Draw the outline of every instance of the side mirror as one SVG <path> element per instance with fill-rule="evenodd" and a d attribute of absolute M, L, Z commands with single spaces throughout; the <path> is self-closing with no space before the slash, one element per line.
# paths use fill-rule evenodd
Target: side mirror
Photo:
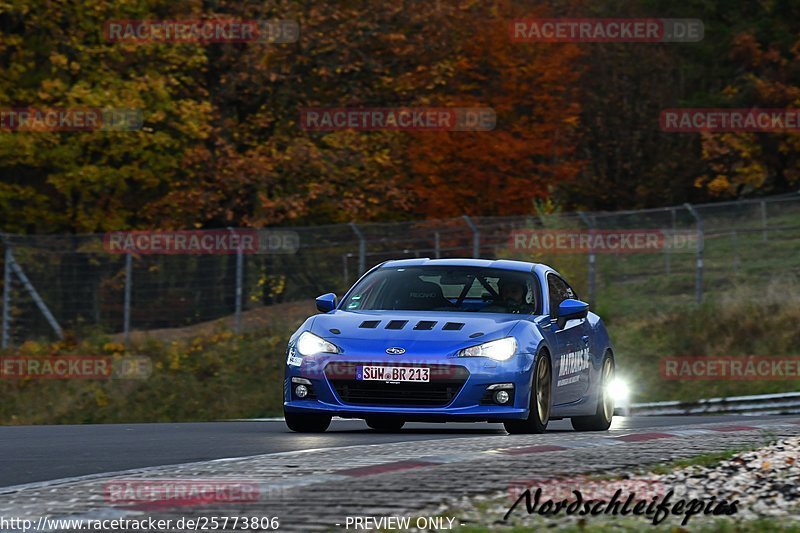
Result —
<path fill-rule="evenodd" d="M 580 300 L 572 299 L 565 299 L 559 306 L 557 315 L 558 327 L 563 328 L 568 320 L 586 318 L 588 314 L 589 304 Z"/>
<path fill-rule="evenodd" d="M 333 293 L 327 293 L 316 298 L 315 302 L 316 304 L 316 308 L 321 312 L 326 313 L 331 311 L 335 309 L 337 304 L 337 296 Z"/>

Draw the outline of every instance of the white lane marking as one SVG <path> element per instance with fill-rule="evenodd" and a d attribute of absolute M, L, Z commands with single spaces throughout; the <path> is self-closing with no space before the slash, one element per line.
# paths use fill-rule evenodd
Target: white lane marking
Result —
<path fill-rule="evenodd" d="M 468 452 L 461 454 L 435 455 L 419 456 L 420 461 L 442 464 L 475 460 L 481 460 L 486 458 L 486 453 L 495 452 L 495 450 L 489 450 L 491 451 L 475 452 Z"/>
<path fill-rule="evenodd" d="M 285 422 L 285 417 L 268 417 L 266 418 L 258 418 L 236 419 L 231 419 L 221 420 L 224 422 Z M 335 416 L 331 420 L 358 420 L 356 419 L 348 419 Z"/>
<path fill-rule="evenodd" d="M 259 484 L 261 490 L 265 495 L 273 491 L 277 491 L 306 486 L 324 482 L 353 479 L 349 476 L 338 474 L 312 474 L 304 476 L 280 481 L 267 482 Z"/>
<path fill-rule="evenodd" d="M 232 419 L 222 420 L 225 422 L 283 422 L 285 421 L 284 417 L 272 417 L 270 418 L 262 418 L 240 419 Z"/>
<path fill-rule="evenodd" d="M 692 430 L 676 430 L 670 431 L 670 433 L 679 436 L 690 436 L 699 435 L 718 434 L 719 432 L 711 430 L 699 429 L 694 429 Z"/>
<path fill-rule="evenodd" d="M 618 440 L 612 440 L 617 437 L 602 437 L 604 438 L 589 439 L 582 441 L 578 441 L 571 443 L 561 443 L 557 446 L 568 448 L 580 448 L 603 447 L 611 445 L 630 444 L 624 441 Z"/>

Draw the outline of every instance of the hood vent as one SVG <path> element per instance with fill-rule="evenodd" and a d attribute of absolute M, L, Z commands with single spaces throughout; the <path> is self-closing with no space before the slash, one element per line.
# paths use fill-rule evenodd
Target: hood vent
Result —
<path fill-rule="evenodd" d="M 437 322 L 435 321 L 420 321 L 415 325 L 413 329 L 416 330 L 429 330 L 433 329 L 433 328 Z"/>
<path fill-rule="evenodd" d="M 443 326 L 442 330 L 449 330 L 456 331 L 460 330 L 464 327 L 465 323 L 448 322 Z"/>
<path fill-rule="evenodd" d="M 359 328 L 372 329 L 376 328 L 380 322 L 379 320 L 373 320 L 369 321 L 364 321 L 360 324 Z"/>
<path fill-rule="evenodd" d="M 406 320 L 391 320 L 387 325 L 385 329 L 395 330 L 399 330 L 403 328 L 409 322 Z"/>

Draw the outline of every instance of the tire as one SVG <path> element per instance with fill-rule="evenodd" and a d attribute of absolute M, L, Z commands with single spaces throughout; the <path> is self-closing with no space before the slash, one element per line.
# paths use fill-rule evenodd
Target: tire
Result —
<path fill-rule="evenodd" d="M 405 423 L 404 420 L 391 417 L 376 417 L 374 418 L 367 418 L 366 421 L 367 425 L 372 429 L 379 432 L 396 432 L 401 430 Z"/>
<path fill-rule="evenodd" d="M 606 385 L 614 378 L 615 367 L 613 358 L 608 352 L 604 358 L 601 370 L 601 377 L 599 385 L 596 411 L 594 415 L 574 417 L 571 418 L 571 424 L 576 431 L 605 431 L 609 429 L 613 418 L 614 408 L 613 397 L 608 393 Z"/>
<path fill-rule="evenodd" d="M 504 427 L 509 434 L 533 434 L 544 433 L 548 425 L 551 408 L 552 390 L 552 368 L 549 355 L 542 351 L 537 360 L 535 369 L 533 373 L 529 407 L 529 414 L 526 419 L 518 420 L 512 420 L 504 422 Z"/>
<path fill-rule="evenodd" d="M 329 427 L 332 417 L 329 415 L 294 413 L 284 411 L 284 416 L 285 422 L 289 429 L 295 432 L 306 433 L 322 433 Z"/>

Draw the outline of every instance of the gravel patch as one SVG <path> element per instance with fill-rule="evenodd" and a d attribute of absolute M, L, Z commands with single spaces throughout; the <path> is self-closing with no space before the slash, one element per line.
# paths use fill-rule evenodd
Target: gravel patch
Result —
<path fill-rule="evenodd" d="M 741 452 L 712 466 L 687 466 L 665 474 L 646 473 L 613 477 L 613 472 L 604 477 L 588 476 L 531 478 L 513 487 L 505 494 L 461 499 L 458 503 L 439 509 L 443 514 L 458 516 L 461 523 L 492 528 L 518 526 L 539 528 L 583 528 L 587 526 L 628 531 L 646 527 L 652 529 L 654 513 L 646 514 L 647 507 L 643 506 L 644 516 L 637 516 L 608 513 L 580 515 L 581 505 L 576 505 L 577 513 L 569 515 L 563 510 L 555 514 L 540 514 L 548 500 L 573 502 L 578 499 L 573 490 L 581 491 L 582 504 L 591 499 L 610 501 L 618 489 L 622 492 L 619 498 L 623 505 L 630 494 L 635 494 L 629 509 L 641 500 L 662 502 L 670 491 L 671 514 L 664 513 L 657 530 L 679 527 L 708 530 L 742 526 L 757 520 L 771 520 L 784 526 L 800 527 L 800 437 L 790 437 L 752 451 Z M 704 503 L 704 507 L 682 524 L 687 508 L 693 499 Z M 525 488 L 530 490 L 534 512 L 528 515 L 524 494 Z M 688 502 L 679 513 L 675 513 L 675 505 L 679 499 Z M 719 507 L 730 512 L 735 501 L 736 513 L 721 512 L 715 517 L 713 510 Z M 518 498 L 519 502 L 507 519 L 502 519 Z M 537 489 L 541 490 L 538 502 L 535 497 Z M 601 511 L 610 508 L 603 504 Z"/>

